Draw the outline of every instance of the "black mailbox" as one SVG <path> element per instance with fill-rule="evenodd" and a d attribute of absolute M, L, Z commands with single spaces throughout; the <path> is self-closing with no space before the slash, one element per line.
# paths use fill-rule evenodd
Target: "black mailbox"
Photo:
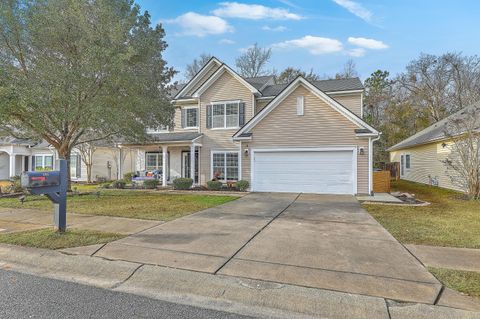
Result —
<path fill-rule="evenodd" d="M 47 187 L 50 186 L 60 186 L 60 171 L 50 171 L 48 172 L 26 172 L 22 174 L 21 179 L 21 183 L 22 187 L 27 188 Z"/>

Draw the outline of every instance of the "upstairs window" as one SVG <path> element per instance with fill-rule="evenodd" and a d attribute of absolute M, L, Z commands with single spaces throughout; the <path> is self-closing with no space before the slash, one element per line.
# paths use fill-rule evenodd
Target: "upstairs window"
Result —
<path fill-rule="evenodd" d="M 196 107 L 190 107 L 186 108 L 182 108 L 182 127 L 187 129 L 192 128 L 198 128 L 198 117 L 199 119 L 198 112 L 198 108 Z"/>
<path fill-rule="evenodd" d="M 223 103 L 216 103 L 212 105 L 211 128 L 238 128 L 240 124 L 240 102 L 227 102 Z"/>

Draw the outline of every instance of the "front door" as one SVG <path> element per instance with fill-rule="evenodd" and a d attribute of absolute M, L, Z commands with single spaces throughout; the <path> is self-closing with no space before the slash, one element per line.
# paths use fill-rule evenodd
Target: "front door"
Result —
<path fill-rule="evenodd" d="M 191 176 L 190 170 L 191 168 L 190 162 L 191 164 L 190 157 L 190 151 L 183 151 L 182 154 L 182 177 L 186 178 L 190 178 Z M 199 155 L 197 150 L 195 153 L 195 183 L 198 183 L 198 171 Z"/>

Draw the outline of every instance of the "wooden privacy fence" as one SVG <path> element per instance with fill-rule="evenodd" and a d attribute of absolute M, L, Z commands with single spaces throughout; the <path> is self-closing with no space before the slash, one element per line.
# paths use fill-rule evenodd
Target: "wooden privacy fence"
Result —
<path fill-rule="evenodd" d="M 384 171 L 377 171 L 373 172 L 373 192 L 376 193 L 388 193 L 390 192 L 390 188 L 391 172 L 386 170 Z"/>
<path fill-rule="evenodd" d="M 375 167 L 377 167 L 383 171 L 390 171 L 390 173 L 391 179 L 398 180 L 400 179 L 400 162 L 377 162 Z"/>

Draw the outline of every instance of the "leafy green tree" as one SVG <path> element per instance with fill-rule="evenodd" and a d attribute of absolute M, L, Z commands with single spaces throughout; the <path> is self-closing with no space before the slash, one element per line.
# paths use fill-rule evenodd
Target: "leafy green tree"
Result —
<path fill-rule="evenodd" d="M 163 28 L 159 25 L 151 28 L 149 12 L 142 13 L 133 0 L 2 0 L 0 7 L 0 127 L 15 136 L 44 139 L 57 149 L 60 158 L 69 159 L 72 148 L 79 144 L 116 136 L 129 140 L 146 138 L 145 129 L 169 125 L 175 109 L 169 102 L 167 86 L 175 72 L 167 66 L 162 54 L 166 47 Z"/>
<path fill-rule="evenodd" d="M 292 82 L 293 80 L 299 76 L 303 76 L 305 78 L 310 81 L 316 81 L 320 79 L 320 76 L 313 72 L 312 68 L 309 73 L 307 73 L 303 70 L 291 67 L 288 67 L 280 73 L 276 78 L 276 83 L 280 83 L 285 84 Z"/>

